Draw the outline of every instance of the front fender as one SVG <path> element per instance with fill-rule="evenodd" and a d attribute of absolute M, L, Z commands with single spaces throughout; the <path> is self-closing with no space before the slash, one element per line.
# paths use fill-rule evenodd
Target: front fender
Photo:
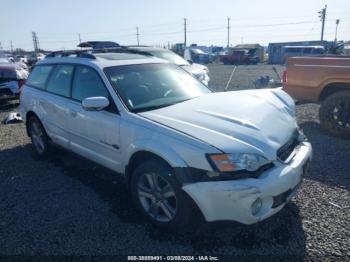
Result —
<path fill-rule="evenodd" d="M 134 154 L 141 151 L 146 151 L 154 154 L 165 160 L 170 166 L 175 167 L 187 167 L 187 163 L 182 159 L 180 155 L 176 152 L 168 145 L 159 141 L 155 141 L 148 139 L 141 139 L 135 141 L 131 144 L 130 144 L 126 150 L 126 155 L 125 153 L 126 158 L 124 162 L 124 163 L 128 163 L 133 154 Z"/>

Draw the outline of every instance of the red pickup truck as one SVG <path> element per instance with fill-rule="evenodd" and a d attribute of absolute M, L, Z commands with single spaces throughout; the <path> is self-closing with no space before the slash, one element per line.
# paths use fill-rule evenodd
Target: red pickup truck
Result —
<path fill-rule="evenodd" d="M 259 57 L 255 56 L 247 50 L 232 50 L 226 55 L 222 55 L 220 56 L 220 60 L 223 64 L 227 65 L 228 64 L 257 64 L 259 61 Z"/>

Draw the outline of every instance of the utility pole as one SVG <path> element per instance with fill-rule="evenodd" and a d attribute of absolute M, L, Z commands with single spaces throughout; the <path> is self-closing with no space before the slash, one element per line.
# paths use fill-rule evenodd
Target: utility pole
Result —
<path fill-rule="evenodd" d="M 139 47 L 139 29 L 140 28 L 136 27 L 136 32 L 137 40 L 137 44 Z"/>
<path fill-rule="evenodd" d="M 230 17 L 227 18 L 227 24 L 228 22 L 227 27 L 227 48 L 229 48 L 230 44 Z"/>
<path fill-rule="evenodd" d="M 325 6 L 322 10 L 317 13 L 319 13 L 319 17 L 322 23 L 321 36 L 321 41 L 323 41 L 324 35 L 324 31 L 326 16 L 327 9 L 327 5 L 325 5 Z"/>
<path fill-rule="evenodd" d="M 32 32 L 32 36 L 34 47 L 34 51 L 37 52 L 37 46 L 36 37 L 36 33 L 34 32 Z"/>
<path fill-rule="evenodd" d="M 79 42 L 81 45 L 81 37 L 80 33 L 78 34 Z"/>
<path fill-rule="evenodd" d="M 188 19 L 184 18 L 184 47 L 186 47 L 187 43 L 187 20 Z"/>
<path fill-rule="evenodd" d="M 36 39 L 37 49 L 39 53 L 40 50 L 39 40 L 37 34 L 38 33 L 35 33 Z"/>
<path fill-rule="evenodd" d="M 12 39 L 10 44 L 11 48 L 11 53 L 13 53 L 13 44 Z"/>
<path fill-rule="evenodd" d="M 337 40 L 337 36 L 338 26 L 340 22 L 340 20 L 338 19 L 336 19 L 336 26 L 335 35 L 334 44 L 336 44 Z"/>
<path fill-rule="evenodd" d="M 39 51 L 39 42 L 36 32 L 32 32 L 32 35 L 34 47 L 35 54 L 36 53 Z"/>

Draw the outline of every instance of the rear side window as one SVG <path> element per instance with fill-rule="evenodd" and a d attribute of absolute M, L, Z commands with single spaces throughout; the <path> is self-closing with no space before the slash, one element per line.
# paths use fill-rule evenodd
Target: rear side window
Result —
<path fill-rule="evenodd" d="M 286 52 L 289 53 L 301 53 L 302 49 L 300 48 L 286 48 Z"/>
<path fill-rule="evenodd" d="M 323 54 L 324 53 L 324 49 L 318 48 L 313 50 L 313 54 Z"/>
<path fill-rule="evenodd" d="M 42 65 L 34 67 L 34 68 L 26 82 L 26 84 L 40 89 L 45 89 L 45 84 L 53 67 L 54 66 L 48 65 Z"/>
<path fill-rule="evenodd" d="M 312 50 L 311 48 L 304 48 L 304 52 L 302 53 L 307 54 L 311 54 Z"/>
<path fill-rule="evenodd" d="M 51 92 L 55 94 L 67 97 L 71 96 L 70 95 L 70 89 L 71 81 L 73 73 L 74 66 L 72 65 L 57 65 L 52 73 L 48 83 L 47 86 L 47 91 Z"/>
<path fill-rule="evenodd" d="M 95 70 L 91 68 L 83 66 L 77 66 L 73 82 L 72 91 L 72 98 L 81 101 L 87 97 L 91 97 L 102 96 L 108 98 L 109 96 L 108 92 L 105 87 L 101 79 Z"/>

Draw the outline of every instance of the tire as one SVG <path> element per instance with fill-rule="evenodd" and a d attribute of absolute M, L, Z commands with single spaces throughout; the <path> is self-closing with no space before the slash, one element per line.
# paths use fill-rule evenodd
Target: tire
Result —
<path fill-rule="evenodd" d="M 345 138 L 350 138 L 350 91 L 340 91 L 331 95 L 324 100 L 321 105 L 319 113 L 320 124 L 324 131 L 331 135 L 338 137 Z"/>
<path fill-rule="evenodd" d="M 34 151 L 37 157 L 44 157 L 48 155 L 49 151 L 49 139 L 44 128 L 39 119 L 35 116 L 31 116 L 28 121 L 28 128 L 30 137 L 33 145 Z"/>
<path fill-rule="evenodd" d="M 171 174 L 173 173 L 171 168 L 166 164 L 161 161 L 153 160 L 149 160 L 139 165 L 134 171 L 131 179 L 130 190 L 134 204 L 141 214 L 153 224 L 159 227 L 166 228 L 174 230 L 179 229 L 183 229 L 188 225 L 191 216 L 192 202 L 186 194 L 181 188 L 178 182 Z M 152 185 L 158 184 L 153 188 Z M 163 190 L 163 194 L 157 192 L 161 192 Z"/>

